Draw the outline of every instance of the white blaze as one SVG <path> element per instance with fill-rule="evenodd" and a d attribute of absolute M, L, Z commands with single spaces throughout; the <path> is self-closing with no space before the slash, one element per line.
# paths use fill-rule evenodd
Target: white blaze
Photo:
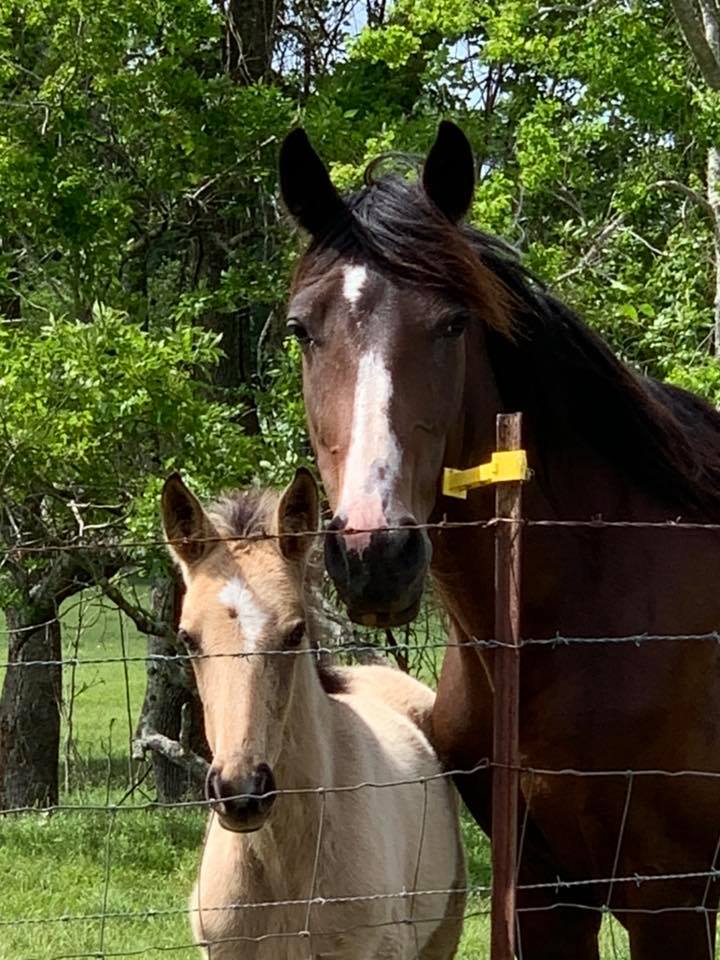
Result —
<path fill-rule="evenodd" d="M 235 611 L 245 642 L 245 648 L 248 652 L 256 649 L 264 628 L 268 621 L 268 615 L 258 604 L 252 592 L 240 577 L 236 576 L 224 584 L 218 595 L 218 600 L 230 610 Z"/>
<path fill-rule="evenodd" d="M 368 529 L 386 525 L 385 501 L 399 470 L 401 455 L 399 445 L 390 425 L 390 404 L 392 396 L 392 382 L 390 373 L 380 352 L 375 349 L 363 355 L 359 361 L 355 390 L 350 445 L 345 467 L 341 494 L 337 512 L 347 517 L 347 527 L 354 529 Z M 370 533 L 347 537 L 347 546 L 352 549 L 363 550 L 370 542 Z"/>
<path fill-rule="evenodd" d="M 361 265 L 346 265 L 344 268 L 343 293 L 350 306 L 354 306 L 357 302 L 367 279 L 367 271 L 365 267 Z"/>

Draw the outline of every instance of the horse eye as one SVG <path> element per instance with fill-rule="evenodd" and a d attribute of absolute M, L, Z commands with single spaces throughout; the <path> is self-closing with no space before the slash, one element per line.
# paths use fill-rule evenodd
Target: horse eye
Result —
<path fill-rule="evenodd" d="M 456 314 L 442 321 L 438 328 L 438 333 L 440 337 L 451 339 L 459 338 L 465 331 L 468 321 L 468 317 L 464 314 Z"/>
<path fill-rule="evenodd" d="M 303 639 L 305 634 L 305 625 L 304 621 L 300 621 L 288 632 L 285 638 L 285 646 L 288 648 L 295 648 L 299 646 Z"/>
<path fill-rule="evenodd" d="M 288 331 L 301 345 L 305 346 L 311 344 L 313 340 L 306 328 L 301 322 L 293 318 L 292 318 L 287 321 L 286 327 Z"/>

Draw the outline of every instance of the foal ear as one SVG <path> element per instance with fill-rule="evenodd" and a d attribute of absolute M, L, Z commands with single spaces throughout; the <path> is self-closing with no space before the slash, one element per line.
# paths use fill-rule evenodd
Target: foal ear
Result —
<path fill-rule="evenodd" d="M 297 560 L 304 558 L 312 544 L 312 536 L 284 536 L 284 534 L 312 533 L 317 532 L 319 524 L 319 496 L 316 482 L 308 469 L 300 466 L 296 471 L 294 478 L 282 494 L 276 513 L 276 530 L 280 536 L 279 543 L 281 552 L 286 559 Z"/>
<path fill-rule="evenodd" d="M 198 500 L 185 484 L 177 471 L 168 477 L 163 487 L 161 499 L 161 513 L 166 540 L 171 541 L 168 545 L 169 552 L 179 564 L 185 577 L 190 566 L 200 561 L 215 545 L 207 540 L 218 535 Z"/>
<path fill-rule="evenodd" d="M 287 209 L 297 222 L 315 238 L 321 237 L 346 209 L 342 199 L 333 185 L 326 167 L 312 146 L 303 128 L 296 128 L 286 136 L 280 149 L 279 168 L 281 193 Z"/>
<path fill-rule="evenodd" d="M 424 189 L 427 195 L 439 209 L 453 222 L 459 222 L 467 212 L 472 200 L 475 182 L 474 162 L 471 147 L 464 133 L 453 122 L 441 121 L 436 138 L 425 161 L 422 180 Z"/>

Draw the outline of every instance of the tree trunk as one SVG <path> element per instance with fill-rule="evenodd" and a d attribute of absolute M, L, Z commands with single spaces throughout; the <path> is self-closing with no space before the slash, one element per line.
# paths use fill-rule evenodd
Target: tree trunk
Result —
<path fill-rule="evenodd" d="M 232 406 L 242 404 L 243 409 L 239 422 L 248 435 L 256 435 L 261 431 L 253 395 L 250 390 L 256 370 L 254 360 L 250 309 L 246 307 L 238 309 L 216 309 L 206 312 L 202 319 L 204 326 L 221 335 L 222 356 L 214 372 L 213 381 L 220 389 L 222 401 Z M 206 257 L 205 270 L 208 288 L 214 291 L 218 288 L 229 265 L 228 257 L 221 247 L 211 236 L 208 240 L 209 249 Z M 216 232 L 230 235 L 239 225 L 225 221 L 216 223 Z"/>
<path fill-rule="evenodd" d="M 233 79 L 244 84 L 250 84 L 267 78 L 270 72 L 277 37 L 280 15 L 284 0 L 229 0 L 225 9 L 226 27 L 224 54 L 225 68 Z"/>
<path fill-rule="evenodd" d="M 146 733 L 160 734 L 172 740 L 179 739 L 183 704 L 189 703 L 192 717 L 192 748 L 201 756 L 209 755 L 203 731 L 202 710 L 196 691 L 191 667 L 177 662 L 160 661 L 148 661 L 146 694 L 136 733 L 137 740 L 141 743 Z M 152 759 L 158 801 L 165 803 L 175 803 L 197 791 L 197 784 L 188 771 L 158 752 L 152 752 Z M 179 620 L 181 593 L 177 579 L 172 576 L 160 578 L 153 587 L 152 600 L 153 613 L 156 619 L 171 623 L 176 628 Z M 148 655 L 173 657 L 178 651 L 166 637 L 148 636 Z"/>
<path fill-rule="evenodd" d="M 683 35 L 707 86 L 713 91 L 720 91 L 720 22 L 718 18 L 718 8 L 713 0 L 671 0 L 675 15 Z M 715 285 L 713 327 L 715 356 L 720 358 L 720 148 L 712 146 L 708 149 L 706 196 L 711 212 L 714 240 Z"/>
<path fill-rule="evenodd" d="M 715 278 L 714 313 L 714 355 L 720 359 L 720 151 L 717 146 L 711 146 L 708 151 L 707 164 L 707 199 L 712 209 L 713 221 Z M 705 38 L 715 64 L 720 64 L 720 25 L 717 18 L 715 5 L 701 0 L 701 9 Z"/>
<path fill-rule="evenodd" d="M 58 761 L 60 737 L 62 686 L 61 664 L 25 666 L 30 661 L 59 661 L 61 657 L 61 631 L 55 609 L 40 609 L 11 607 L 5 610 L 9 632 L 8 661 L 0 702 L 0 809 L 50 806 L 58 803 Z"/>
<path fill-rule="evenodd" d="M 709 148 L 707 162 L 707 199 L 712 211 L 712 221 L 714 245 L 715 287 L 714 296 L 714 351 L 716 358 L 720 359 L 720 150 L 714 146 Z"/>

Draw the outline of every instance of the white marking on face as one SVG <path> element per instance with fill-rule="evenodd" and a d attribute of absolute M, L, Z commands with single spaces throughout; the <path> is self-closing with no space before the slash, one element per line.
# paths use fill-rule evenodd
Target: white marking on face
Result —
<path fill-rule="evenodd" d="M 344 275 L 343 282 L 343 293 L 350 306 L 355 306 L 359 298 L 367 279 L 367 271 L 365 266 L 361 265 L 346 265 L 343 271 Z"/>
<path fill-rule="evenodd" d="M 224 584 L 218 595 L 218 600 L 230 610 L 235 611 L 245 642 L 245 650 L 252 651 L 256 649 L 269 618 L 267 613 L 258 604 L 253 593 L 241 577 L 236 576 Z"/>
<path fill-rule="evenodd" d="M 380 352 L 374 349 L 362 356 L 358 366 L 355 390 L 350 445 L 344 472 L 343 484 L 337 512 L 347 518 L 347 526 L 356 529 L 368 529 L 386 525 L 385 508 L 386 496 L 399 472 L 401 452 L 390 422 L 390 404 L 392 396 L 392 382 L 390 373 Z M 363 551 L 370 543 L 370 533 L 349 535 L 346 540 L 347 548 Z"/>

